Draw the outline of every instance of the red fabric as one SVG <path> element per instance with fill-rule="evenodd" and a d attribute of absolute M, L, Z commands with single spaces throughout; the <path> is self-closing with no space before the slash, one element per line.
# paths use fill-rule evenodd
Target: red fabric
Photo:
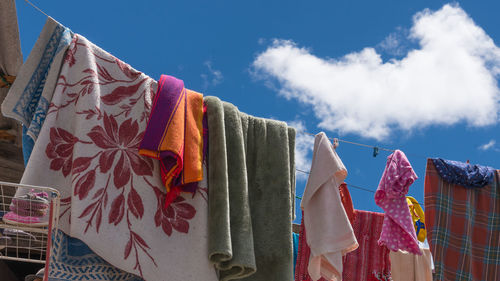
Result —
<path fill-rule="evenodd" d="M 342 201 L 345 210 L 351 223 L 359 245 L 358 249 L 344 256 L 342 279 L 348 281 L 369 281 L 392 280 L 390 276 L 390 263 L 389 250 L 384 246 L 379 246 L 377 242 L 382 229 L 384 214 L 357 210 L 354 210 L 350 195 L 346 185 L 342 184 L 339 188 Z M 310 249 L 306 241 L 306 231 L 302 220 L 299 239 L 298 253 L 295 271 L 295 281 L 312 281 L 308 273 L 307 267 L 309 263 Z M 319 281 L 327 281 L 323 277 Z"/>
<path fill-rule="evenodd" d="M 356 216 L 355 215 L 355 211 L 353 207 L 353 203 L 349 192 L 346 183 L 342 183 L 339 187 L 340 194 L 342 203 L 348 218 L 351 224 L 351 226 L 354 222 Z"/>
<path fill-rule="evenodd" d="M 390 267 L 391 269 L 389 250 L 384 246 L 379 246 L 378 241 L 382 228 L 384 218 L 384 214 L 372 212 L 356 210 L 356 219 L 353 225 L 353 229 L 359 244 L 358 249 L 346 255 L 343 261 L 343 280 L 356 281 L 368 281 L 391 280 Z"/>

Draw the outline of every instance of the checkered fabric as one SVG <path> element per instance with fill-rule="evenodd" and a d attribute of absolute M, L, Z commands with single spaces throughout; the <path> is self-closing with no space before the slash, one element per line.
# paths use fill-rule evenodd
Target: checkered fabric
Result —
<path fill-rule="evenodd" d="M 495 172 L 494 182 L 481 188 L 468 189 L 460 185 L 448 183 L 441 178 L 432 160 L 428 158 L 425 180 L 425 219 L 430 247 L 434 258 L 435 268 L 434 280 L 465 280 L 484 281 L 500 280 L 500 203 L 499 170 Z"/>

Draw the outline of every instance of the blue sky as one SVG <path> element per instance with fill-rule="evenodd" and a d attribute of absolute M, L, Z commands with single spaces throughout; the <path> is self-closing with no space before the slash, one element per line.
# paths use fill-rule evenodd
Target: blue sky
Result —
<path fill-rule="evenodd" d="M 422 203 L 426 157 L 436 157 L 500 167 L 499 111 L 500 35 L 498 14 L 500 2 L 491 0 L 450 2 L 440 1 L 143 1 L 70 1 L 54 0 L 33 2 L 58 21 L 139 70 L 155 78 L 165 73 L 183 79 L 187 87 L 235 104 L 240 110 L 253 115 L 283 120 L 312 133 L 324 131 L 331 137 L 389 148 L 399 148 L 406 153 L 419 178 L 410 188 L 410 194 Z M 338 152 L 348 170 L 347 183 L 375 190 L 384 168 L 388 152 L 383 151 L 374 159 L 372 149 L 341 143 Z M 23 55 L 27 57 L 45 21 L 46 17 L 23 1 L 17 1 L 18 15 Z M 350 188 L 355 208 L 376 211 L 382 211 L 375 205 L 372 193 Z M 312 148 L 311 136 L 298 135 L 298 167 L 308 169 Z M 298 174 L 297 193 L 302 194 L 306 181 L 305 175 Z"/>

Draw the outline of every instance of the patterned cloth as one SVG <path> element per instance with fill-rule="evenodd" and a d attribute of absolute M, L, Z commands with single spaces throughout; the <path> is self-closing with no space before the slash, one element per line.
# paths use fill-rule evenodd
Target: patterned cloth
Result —
<path fill-rule="evenodd" d="M 153 104 L 147 127 L 139 150 L 140 154 L 160 160 L 161 174 L 163 183 L 167 190 L 165 207 L 171 204 L 181 191 L 196 192 L 197 183 L 203 179 L 203 167 L 204 135 L 203 121 L 204 117 L 203 110 L 203 98 L 202 94 L 184 88 L 183 81 L 167 75 L 162 75 L 158 84 L 158 89 Z"/>
<path fill-rule="evenodd" d="M 146 280 L 163 280 L 167 275 L 170 280 L 197 280 L 201 275 L 205 281 L 217 281 L 216 273 L 208 259 L 208 211 L 206 183 L 201 183 L 195 195 L 177 197 L 168 208 L 163 208 L 165 193 L 160 175 L 160 164 L 138 154 L 139 145 L 144 135 L 155 89 L 157 85 L 155 80 L 136 70 L 90 42 L 82 36 L 75 34 L 66 54 L 48 112 L 23 176 L 21 183 L 55 187 L 62 193 L 59 227 L 65 233 L 84 242 L 96 254 L 110 264 L 124 271 L 132 273 Z M 99 272 L 101 264 L 96 263 L 79 273 L 80 280 L 93 280 L 93 272 Z"/>
<path fill-rule="evenodd" d="M 431 159 L 442 179 L 450 183 L 454 184 L 461 185 L 468 188 L 481 187 L 490 184 L 493 180 L 495 169 L 487 166 L 473 165 L 466 163 L 438 158 Z"/>
<path fill-rule="evenodd" d="M 425 215 L 428 239 L 434 259 L 435 269 L 434 280 L 472 280 L 476 281 L 487 280 L 498 280 L 500 273 L 500 201 L 499 171 L 495 171 L 494 182 L 481 188 L 471 189 L 444 181 L 437 170 L 432 159 L 428 159 L 425 181 Z"/>
<path fill-rule="evenodd" d="M 78 239 L 70 237 L 65 234 L 61 231 L 57 231 L 53 236 L 52 253 L 50 257 L 49 270 L 49 281 L 81 281 L 85 280 L 102 281 L 142 281 L 142 279 L 132 274 L 119 269 L 113 266 L 92 252 L 85 243 Z"/>
<path fill-rule="evenodd" d="M 390 251 L 384 246 L 379 245 L 377 241 L 381 233 L 384 220 L 384 214 L 380 213 L 356 210 L 356 219 L 353 225 L 354 231 L 360 247 L 355 251 L 348 254 L 344 257 L 344 265 L 343 280 L 356 281 L 387 281 L 392 280 L 390 270 Z"/>
<path fill-rule="evenodd" d="M 15 81 L 11 87 L 7 96 L 2 104 L 2 111 L 3 115 L 17 120 L 23 124 L 23 152 L 26 165 L 45 119 L 52 98 L 62 64 L 65 52 L 70 44 L 73 34 L 69 29 L 61 25 L 49 17 L 36 43 L 26 61 L 22 66 L 18 73 Z"/>
<path fill-rule="evenodd" d="M 414 254 L 423 255 L 419 247 L 415 231 L 410 213 L 405 196 L 408 192 L 409 186 L 418 178 L 405 155 L 402 151 L 398 150 L 388 156 L 387 163 L 375 195 L 375 201 L 377 205 L 384 209 L 386 215 L 378 244 L 387 246 L 392 251 L 404 250 Z"/>

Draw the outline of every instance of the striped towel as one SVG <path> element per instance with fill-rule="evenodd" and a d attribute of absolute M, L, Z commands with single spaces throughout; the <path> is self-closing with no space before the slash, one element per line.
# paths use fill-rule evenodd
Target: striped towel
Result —
<path fill-rule="evenodd" d="M 140 154 L 160 160 L 162 181 L 167 190 L 167 194 L 165 202 L 165 207 L 174 201 L 181 191 L 196 192 L 197 183 L 203 179 L 204 134 L 204 110 L 202 94 L 184 88 L 183 81 L 167 75 L 162 75 L 158 84 L 158 89 L 148 123 L 146 131 L 139 150 Z"/>
<path fill-rule="evenodd" d="M 425 181 L 425 217 L 428 239 L 434 259 L 435 267 L 434 280 L 497 280 L 500 275 L 500 191 L 498 169 L 495 173 L 494 181 L 490 184 L 479 188 L 470 189 L 463 186 L 446 182 L 440 176 L 432 160 L 428 158 Z"/>

